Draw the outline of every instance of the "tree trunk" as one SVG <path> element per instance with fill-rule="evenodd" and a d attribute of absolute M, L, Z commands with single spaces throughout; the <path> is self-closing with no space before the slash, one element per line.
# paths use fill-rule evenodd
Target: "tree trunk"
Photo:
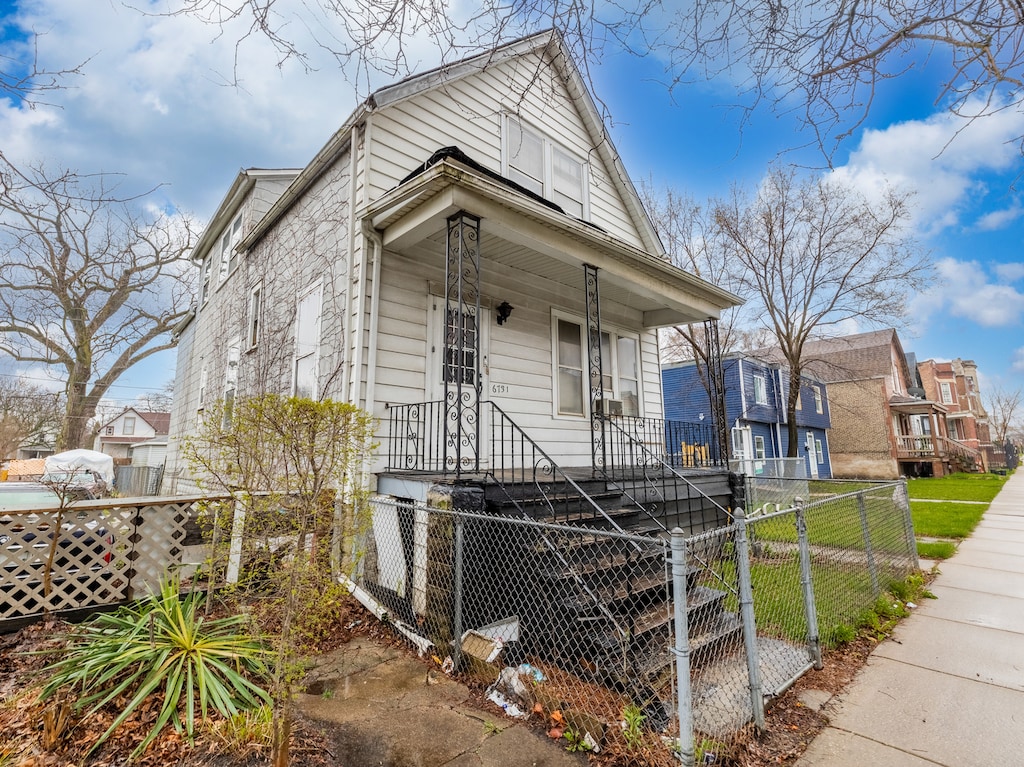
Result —
<path fill-rule="evenodd" d="M 788 441 L 787 458 L 795 458 L 800 457 L 800 451 L 798 427 L 796 421 L 797 405 L 800 396 L 801 376 L 801 369 L 790 364 L 789 371 L 789 389 L 786 402 L 787 428 Z"/>

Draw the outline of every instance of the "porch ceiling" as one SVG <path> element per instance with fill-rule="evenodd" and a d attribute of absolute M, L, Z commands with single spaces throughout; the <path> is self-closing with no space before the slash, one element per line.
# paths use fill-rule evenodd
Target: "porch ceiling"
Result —
<path fill-rule="evenodd" d="M 481 217 L 481 258 L 533 274 L 573 290 L 583 291 L 582 263 L 598 267 L 602 299 L 619 302 L 642 312 L 645 327 L 658 327 L 717 319 L 723 309 L 742 303 L 737 297 L 678 268 L 660 258 L 621 241 L 595 227 L 566 216 L 453 160 L 444 160 L 385 195 L 366 210 L 363 220 L 382 233 L 386 248 L 423 261 L 441 258 L 445 252 L 446 218 L 460 209 Z"/>

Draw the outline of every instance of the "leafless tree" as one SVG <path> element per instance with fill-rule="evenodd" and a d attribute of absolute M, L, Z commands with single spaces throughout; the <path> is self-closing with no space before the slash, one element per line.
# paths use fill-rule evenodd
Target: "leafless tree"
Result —
<path fill-rule="evenodd" d="M 1022 428 L 1019 411 L 1024 395 L 1020 388 L 1009 390 L 997 385 L 988 387 L 989 392 L 986 398 L 987 402 L 990 428 L 993 443 L 1000 446 L 1004 445 L 1015 428 Z"/>
<path fill-rule="evenodd" d="M 119 198 L 109 176 L 85 177 L 69 171 L 50 173 L 41 167 L 17 168 L 0 153 L 0 351 L 20 362 L 59 366 L 65 379 L 65 413 L 56 446 L 61 450 L 82 446 L 98 402 L 125 371 L 148 356 L 173 346 L 169 331 L 187 313 L 192 297 L 192 270 L 187 258 L 194 237 L 189 219 L 143 210 L 141 198 Z"/>
<path fill-rule="evenodd" d="M 53 439 L 60 425 L 62 405 L 60 395 L 14 379 L 0 379 L 0 459 L 13 458 L 20 446 L 28 444 L 42 444 Z"/>
<path fill-rule="evenodd" d="M 757 296 L 763 325 L 769 330 L 789 371 L 789 390 L 786 404 L 789 438 L 789 457 L 796 457 L 798 445 L 795 415 L 805 363 L 804 344 L 811 338 L 835 334 L 837 325 L 852 321 L 879 325 L 900 323 L 909 289 L 922 286 L 927 281 L 927 260 L 904 233 L 908 198 L 890 189 L 878 202 L 868 201 L 854 189 L 823 177 L 800 180 L 793 171 L 776 168 L 770 171 L 752 200 L 736 189 L 731 200 L 717 207 L 716 221 L 729 246 L 725 257 L 742 266 L 741 281 L 747 294 Z"/>
<path fill-rule="evenodd" d="M 0 97 L 10 98 L 16 102 L 24 102 L 34 106 L 42 102 L 43 94 L 67 87 L 69 79 L 82 74 L 82 70 L 87 62 L 83 62 L 73 67 L 58 69 L 52 69 L 39 63 L 39 34 L 32 31 L 23 42 L 8 37 L 0 54 Z"/>
<path fill-rule="evenodd" d="M 175 12 L 197 16 L 240 42 L 253 35 L 272 41 L 283 59 L 308 57 L 310 44 L 328 52 L 359 84 L 368 85 L 372 75 L 401 76 L 421 64 L 417 58 L 425 42 L 447 61 L 484 51 L 523 34 L 556 27 L 585 72 L 611 48 L 659 57 L 670 89 L 721 77 L 734 83 L 747 110 L 765 102 L 785 111 L 798 110 L 826 153 L 863 122 L 870 110 L 879 84 L 917 68 L 942 66 L 934 101 L 970 118 L 992 108 L 1021 105 L 1024 81 L 1024 5 L 1004 0 L 841 0 L 831 3 L 698 0 L 679 4 L 656 0 L 595 4 L 581 0 L 484 0 L 468 5 L 429 0 L 311 0 L 293 5 L 283 0 L 182 0 Z"/>

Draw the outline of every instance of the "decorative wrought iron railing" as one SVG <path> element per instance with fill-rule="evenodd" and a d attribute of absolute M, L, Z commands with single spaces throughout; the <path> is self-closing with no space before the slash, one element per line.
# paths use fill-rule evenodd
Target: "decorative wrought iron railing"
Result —
<path fill-rule="evenodd" d="M 439 400 L 405 405 L 388 405 L 389 419 L 389 430 L 386 444 L 387 452 L 387 470 L 392 471 L 425 472 L 443 473 L 451 467 L 446 467 L 445 433 L 444 422 L 446 410 L 444 401 Z"/>
<path fill-rule="evenodd" d="M 726 462 L 719 452 L 714 427 L 682 422 L 634 417 L 610 416 L 602 419 L 605 464 L 603 468 L 605 476 L 619 487 L 639 507 L 644 508 L 662 530 L 681 524 L 693 534 L 729 523 L 732 518 L 731 513 L 681 473 L 680 468 L 724 467 Z"/>

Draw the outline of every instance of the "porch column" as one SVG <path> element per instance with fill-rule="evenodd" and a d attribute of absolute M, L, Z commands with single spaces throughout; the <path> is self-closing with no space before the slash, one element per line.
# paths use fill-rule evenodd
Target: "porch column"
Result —
<path fill-rule="evenodd" d="M 726 413 L 724 375 L 717 319 L 709 318 L 704 323 L 705 355 L 710 411 L 719 461 L 726 461 L 729 456 L 729 437 Z"/>
<path fill-rule="evenodd" d="M 462 210 L 447 219 L 446 268 L 445 280 L 446 296 L 444 346 L 442 362 L 444 387 L 444 473 L 477 472 L 480 466 L 480 402 L 481 398 L 480 351 L 480 260 L 479 256 L 480 218 Z"/>
<path fill-rule="evenodd" d="M 607 468 L 607 460 L 601 400 L 604 398 L 603 385 L 603 373 L 598 276 L 598 268 L 589 264 L 584 264 L 587 332 L 587 355 L 589 375 L 589 389 L 592 453 L 592 468 L 595 473 Z"/>

